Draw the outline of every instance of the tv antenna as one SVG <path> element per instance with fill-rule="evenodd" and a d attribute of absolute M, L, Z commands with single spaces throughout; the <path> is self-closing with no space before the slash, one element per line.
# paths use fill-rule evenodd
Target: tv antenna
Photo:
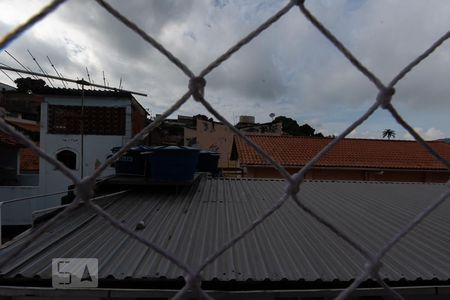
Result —
<path fill-rule="evenodd" d="M 40 65 L 36 59 L 28 49 L 27 50 L 28 52 L 43 74 L 48 75 L 43 69 Z M 47 80 L 52 87 L 54 87 L 54 86 L 51 81 L 50 78 L 47 77 Z"/>
<path fill-rule="evenodd" d="M 3 70 L 0 71 L 6 76 L 13 82 L 15 83 L 15 81 Z"/>
<path fill-rule="evenodd" d="M 17 59 L 10 53 L 6 50 L 4 50 L 5 52 L 6 53 L 15 61 L 24 69 L 29 71 L 31 72 L 33 71 L 29 68 L 25 66 Z M 36 79 L 40 79 L 37 76 L 33 75 L 32 76 Z"/>
<path fill-rule="evenodd" d="M 60 79 L 61 77 L 62 79 L 62 76 L 58 71 L 50 59 L 48 55 L 47 58 L 50 64 Z M 66 87 L 66 85 L 64 80 L 61 80 L 61 81 L 63 85 L 65 89 Z"/>
<path fill-rule="evenodd" d="M 102 70 L 103 78 L 103 82 L 105 86 L 107 85 L 106 82 L 105 76 L 105 72 L 103 71 Z"/>
<path fill-rule="evenodd" d="M 16 72 L 16 73 L 19 77 L 23 78 L 23 77 L 20 73 Z M 3 63 L 0 63 L 0 65 L 3 65 L 7 67 L 11 67 Z"/>
<path fill-rule="evenodd" d="M 17 69 L 4 66 L 0 66 L 0 70 L 3 70 L 17 72 L 24 74 L 27 74 L 42 77 L 69 82 L 70 82 L 87 86 L 96 87 L 110 90 L 118 92 L 123 92 L 146 97 L 149 96 L 146 94 L 141 92 L 137 92 L 128 90 L 119 89 L 107 86 L 100 85 L 86 82 L 87 81 L 76 79 L 78 80 L 61 77 L 62 78 L 60 78 L 56 76 L 45 74 L 30 71 L 26 70 Z"/>

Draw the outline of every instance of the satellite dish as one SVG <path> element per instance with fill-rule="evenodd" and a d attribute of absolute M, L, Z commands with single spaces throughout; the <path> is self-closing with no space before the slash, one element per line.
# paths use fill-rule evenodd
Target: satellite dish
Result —
<path fill-rule="evenodd" d="M 269 116 L 273 119 L 275 117 L 275 113 L 270 113 Z"/>

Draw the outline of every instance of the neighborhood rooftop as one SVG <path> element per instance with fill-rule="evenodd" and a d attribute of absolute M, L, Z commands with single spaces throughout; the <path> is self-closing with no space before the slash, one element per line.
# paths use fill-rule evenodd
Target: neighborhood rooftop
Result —
<path fill-rule="evenodd" d="M 336 145 L 322 158 L 316 163 L 314 167 L 335 167 L 368 168 L 411 169 L 446 170 L 445 165 L 434 158 L 431 154 L 415 141 L 397 140 L 353 139 L 348 138 L 342 140 Z M 300 167 L 307 163 L 322 149 L 334 139 L 328 138 L 318 138 L 283 136 L 252 135 L 248 137 L 258 145 L 283 166 Z M 241 166 L 252 165 L 268 165 L 270 164 L 257 154 L 255 150 L 240 138 L 235 138 L 237 153 Z M 427 143 L 444 158 L 450 161 L 450 145 L 440 141 L 433 141 Z"/>
<path fill-rule="evenodd" d="M 216 179 L 201 177 L 192 185 L 178 189 L 150 188 L 96 200 L 99 205 L 123 225 L 168 251 L 191 266 L 196 266 L 274 205 L 286 187 L 283 180 L 243 179 Z M 318 288 L 335 287 L 354 279 L 362 272 L 366 261 L 358 252 L 298 207 L 291 199 L 286 204 L 206 268 L 202 274 L 203 281 L 212 285 L 228 283 L 247 285 L 260 282 L 271 283 L 294 283 L 293 287 L 299 289 L 313 285 Z M 68 218 L 49 229 L 20 255 L 9 260 L 0 271 L 2 284 L 36 284 L 43 286 L 51 286 L 51 259 L 57 257 L 95 257 L 99 259 L 99 273 L 100 287 L 120 279 L 122 287 L 133 287 L 132 283 L 145 282 L 147 287 L 178 287 L 182 286 L 184 273 L 172 263 L 132 238 L 116 229 L 87 207 L 82 206 L 76 209 Z M 308 181 L 302 185 L 299 196 L 304 204 L 345 232 L 365 249 L 374 253 L 444 191 L 444 184 Z M 382 260 L 381 277 L 396 285 L 424 284 L 431 281 L 435 284 L 449 283 L 450 275 L 450 221 L 450 203 L 446 202 L 396 245 Z M 3 260 L 30 238 L 27 233 L 18 237 L 0 251 Z M 39 228 L 42 223 L 38 222 L 34 228 Z"/>
<path fill-rule="evenodd" d="M 46 86 L 44 87 L 30 87 L 30 90 L 32 93 L 44 95 L 53 95 L 74 96 L 81 96 L 82 90 L 81 88 L 77 89 L 71 88 L 55 88 Z M 88 85 L 84 90 L 84 95 L 94 97 L 98 96 L 101 97 L 114 97 L 131 98 L 132 94 L 128 91 L 116 90 L 111 90 L 91 89 Z M 5 94 L 14 94 L 20 92 L 16 90 L 5 91 Z"/>

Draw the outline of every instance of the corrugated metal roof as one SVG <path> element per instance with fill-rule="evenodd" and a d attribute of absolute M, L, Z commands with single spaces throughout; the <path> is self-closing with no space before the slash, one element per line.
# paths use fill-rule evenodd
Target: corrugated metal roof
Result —
<path fill-rule="evenodd" d="M 110 90 L 90 89 L 88 88 L 84 90 L 84 96 L 99 97 L 115 97 L 132 98 L 132 94 L 130 92 L 126 92 L 121 90 Z M 37 94 L 48 95 L 53 95 L 74 96 L 80 96 L 83 90 L 79 89 L 63 88 L 57 88 L 45 87 L 43 88 L 36 89 L 32 91 Z"/>
<path fill-rule="evenodd" d="M 168 188 L 129 192 L 119 197 L 99 200 L 99 204 L 125 226 L 134 230 L 137 223 L 143 220 L 146 225 L 144 229 L 137 232 L 175 255 L 192 266 L 197 266 L 206 258 L 247 226 L 278 200 L 284 189 L 284 182 L 280 180 L 248 179 L 202 179 L 191 187 L 184 187 L 177 191 Z M 202 275 L 204 281 L 218 280 L 222 281 L 303 280 L 307 282 L 321 281 L 326 282 L 352 280 L 362 271 L 365 261 L 357 252 L 289 200 L 285 205 L 244 238 L 205 269 Z M 3 278 L 20 277 L 51 279 L 51 259 L 59 257 L 93 257 L 99 259 L 99 280 L 107 278 L 124 279 L 176 279 L 185 274 L 169 261 L 117 230 L 86 208 L 79 208 L 68 219 L 48 231 L 21 255 L 9 261 L 0 272 Z M 447 188 L 441 184 L 384 183 L 364 182 L 305 182 L 300 191 L 300 198 L 312 209 L 344 231 L 372 252 L 377 250 L 417 214 L 433 201 Z M 382 277 L 395 282 L 404 279 L 409 281 L 438 279 L 444 281 L 450 279 L 450 203 L 445 203 L 390 251 L 383 260 Z M 27 239 L 27 235 L 0 251 L 0 258 L 4 257 Z"/>
<path fill-rule="evenodd" d="M 81 96 L 82 91 L 81 89 L 65 88 L 54 88 L 46 86 L 44 87 L 36 87 L 32 88 L 32 93 L 39 95 L 52 95 L 73 96 Z M 115 97 L 128 98 L 132 98 L 132 94 L 130 92 L 119 90 L 107 90 L 93 89 L 87 88 L 83 91 L 85 96 L 96 97 Z M 17 93 L 21 93 L 24 91 L 19 91 L 15 90 L 7 90 L 6 92 L 12 94 Z"/>

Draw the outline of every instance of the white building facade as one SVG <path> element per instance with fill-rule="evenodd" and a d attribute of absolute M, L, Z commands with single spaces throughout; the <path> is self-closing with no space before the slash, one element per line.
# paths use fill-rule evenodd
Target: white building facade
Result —
<path fill-rule="evenodd" d="M 83 91 L 70 89 L 47 89 L 37 92 L 44 97 L 40 107 L 40 147 L 47 153 L 55 157 L 69 168 L 78 179 L 92 174 L 97 166 L 103 163 L 111 152 L 111 148 L 124 146 L 145 124 L 146 112 L 130 93 L 107 91 L 87 90 Z M 50 164 L 39 157 L 39 186 L 31 188 L 27 186 L 13 186 L 14 194 L 9 193 L 12 187 L 0 186 L 0 202 L 12 199 L 34 195 L 43 195 L 66 191 L 72 182 Z M 31 224 L 33 211 L 39 210 L 61 205 L 61 198 L 65 194 L 51 195 L 9 204 L 2 207 L 2 225 L 22 225 Z M 114 175 L 114 169 L 110 167 L 105 170 L 102 176 Z"/>

